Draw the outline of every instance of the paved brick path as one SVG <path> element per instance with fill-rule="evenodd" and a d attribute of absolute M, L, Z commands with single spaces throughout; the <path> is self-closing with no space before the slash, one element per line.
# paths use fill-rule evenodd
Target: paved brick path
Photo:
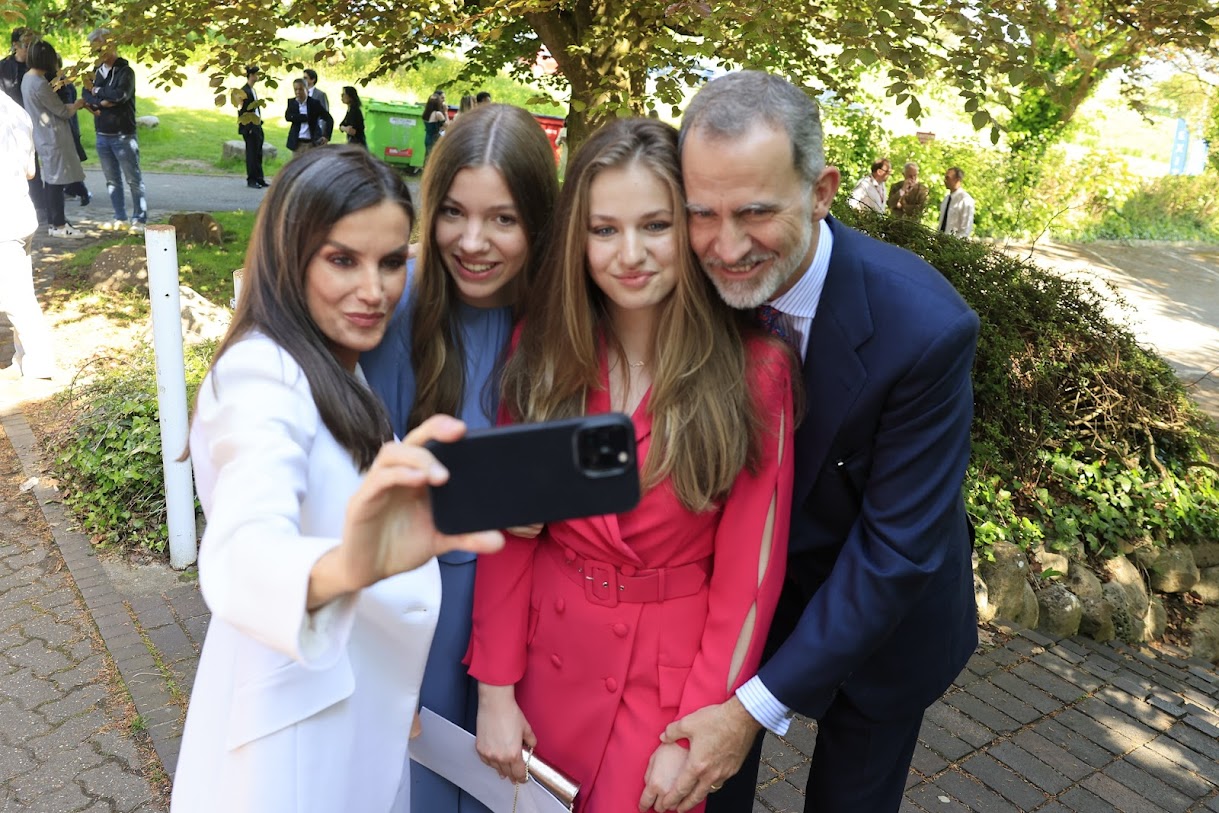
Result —
<path fill-rule="evenodd" d="M 25 530 L 32 519 L 44 525 L 38 505 L 29 494 L 20 494 L 15 486 L 26 478 L 6 439 L 0 438 L 0 473 L 7 485 L 0 499 L 0 811 L 39 811 L 50 813 L 77 811 L 160 811 L 157 792 L 147 777 L 161 771 L 155 760 L 142 755 L 131 730 L 128 701 L 114 677 L 114 665 L 70 573 L 48 529 L 31 539 Z"/>
<path fill-rule="evenodd" d="M 1162 813 L 1219 812 L 1219 671 L 1170 647 L 1138 648 L 1077 638 L 1055 641 L 1030 631 L 985 629 L 986 642 L 944 698 L 928 711 L 908 781 L 903 813 L 1004 813 L 1008 811 Z M 90 613 L 133 699 L 166 773 L 176 766 L 184 707 L 209 617 L 195 584 L 179 584 L 151 595 L 120 594 L 90 553 L 87 539 L 69 531 L 53 491 L 34 489 L 71 573 L 63 573 L 56 550 L 36 540 L 13 540 L 0 520 L 0 714 L 0 797 L 10 810 L 155 810 L 151 791 L 130 738 L 105 700 L 105 681 L 98 676 L 108 659 L 93 636 Z M 798 719 L 785 739 L 767 738 L 755 812 L 801 813 L 809 760 L 816 738 L 814 723 Z M 35 471 L 31 434 L 18 410 L 0 414 L 0 422 L 27 472 Z"/>

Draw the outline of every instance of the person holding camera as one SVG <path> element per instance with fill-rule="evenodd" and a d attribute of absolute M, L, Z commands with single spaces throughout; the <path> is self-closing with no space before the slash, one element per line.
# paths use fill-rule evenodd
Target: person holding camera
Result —
<path fill-rule="evenodd" d="M 360 359 L 372 388 L 386 404 L 394 433 L 401 436 L 436 413 L 459 415 L 472 430 L 493 424 L 498 404 L 499 371 L 524 292 L 533 287 L 558 189 L 552 153 L 541 126 L 525 110 L 507 105 L 487 105 L 464 115 L 437 145 L 423 175 L 419 257 L 408 269 L 407 295 L 403 297 L 380 345 Z M 476 563 L 474 555 L 458 552 L 439 557 L 444 596 L 421 692 L 422 705 L 472 732 L 476 719 L 477 688 L 461 662 L 469 643 Z M 392 810 L 402 813 L 408 800 L 415 809 L 475 813 L 486 809 L 471 796 L 426 768 L 411 766 L 410 781 Z"/>
<path fill-rule="evenodd" d="M 698 267 L 689 247 L 674 128 L 656 119 L 619 119 L 594 134 L 573 157 L 555 216 L 555 233 L 503 376 L 501 415 L 505 422 L 522 423 L 610 412 L 628 414 L 634 426 L 644 494 L 631 512 L 551 523 L 534 539 L 510 533 L 504 552 L 481 561 L 476 580 L 470 672 L 480 683 L 477 750 L 485 763 L 518 782 L 526 779 L 523 746 L 580 783 L 577 811 L 635 811 L 668 790 L 687 758 L 683 746 L 659 744 L 666 725 L 694 710 L 723 701 L 757 666 L 782 582 L 792 487 L 793 351 L 723 303 Z"/>
<path fill-rule="evenodd" d="M 207 526 L 199 554 L 199 586 L 212 614 L 188 710 L 171 803 L 173 813 L 250 810 L 262 813 L 390 809 L 406 768 L 407 744 L 440 598 L 440 579 L 434 557 L 450 551 L 491 552 L 503 545 L 498 531 L 447 538 L 432 525 L 427 487 L 444 483 L 449 474 L 422 445 L 429 440 L 453 441 L 465 432 L 461 421 L 436 415 L 395 443 L 385 410 L 365 382 L 357 358 L 379 342 L 406 283 L 407 247 L 414 214 L 409 193 L 398 175 L 357 146 L 307 154 L 283 168 L 259 211 L 245 260 L 245 282 L 232 323 L 199 390 L 189 446 Z"/>

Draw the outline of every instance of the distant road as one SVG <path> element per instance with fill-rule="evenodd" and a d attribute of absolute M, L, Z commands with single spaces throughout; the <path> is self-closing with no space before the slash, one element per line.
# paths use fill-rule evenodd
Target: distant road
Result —
<path fill-rule="evenodd" d="M 243 175 L 204 175 L 144 172 L 143 177 L 148 198 L 151 220 L 160 220 L 175 212 L 198 211 L 211 212 L 222 211 L 255 210 L 265 195 L 265 190 L 248 189 Z M 93 167 L 86 166 L 86 182 L 94 199 L 89 206 L 82 208 L 71 198 L 67 203 L 67 217 L 72 222 L 87 225 L 98 223 L 113 216 L 113 210 L 109 202 L 104 177 L 94 162 Z M 419 182 L 417 177 L 407 178 L 414 202 L 418 205 Z M 130 218 L 130 193 L 126 193 L 127 214 Z"/>

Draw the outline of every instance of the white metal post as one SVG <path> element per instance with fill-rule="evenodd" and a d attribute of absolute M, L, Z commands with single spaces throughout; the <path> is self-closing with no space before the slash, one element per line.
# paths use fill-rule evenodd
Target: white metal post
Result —
<path fill-rule="evenodd" d="M 177 460 L 187 447 L 189 426 L 186 394 L 178 267 L 175 227 L 167 225 L 148 225 L 145 235 L 152 317 L 158 398 L 171 567 L 181 570 L 197 560 L 197 549 L 192 470 L 189 460 Z"/>

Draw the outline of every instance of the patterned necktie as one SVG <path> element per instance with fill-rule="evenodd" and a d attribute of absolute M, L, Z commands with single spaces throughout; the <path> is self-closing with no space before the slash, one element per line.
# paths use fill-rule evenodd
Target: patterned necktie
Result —
<path fill-rule="evenodd" d="M 756 312 L 759 324 L 773 335 L 779 338 L 799 352 L 795 345 L 795 338 L 786 323 L 783 312 L 766 303 L 757 307 Z"/>

